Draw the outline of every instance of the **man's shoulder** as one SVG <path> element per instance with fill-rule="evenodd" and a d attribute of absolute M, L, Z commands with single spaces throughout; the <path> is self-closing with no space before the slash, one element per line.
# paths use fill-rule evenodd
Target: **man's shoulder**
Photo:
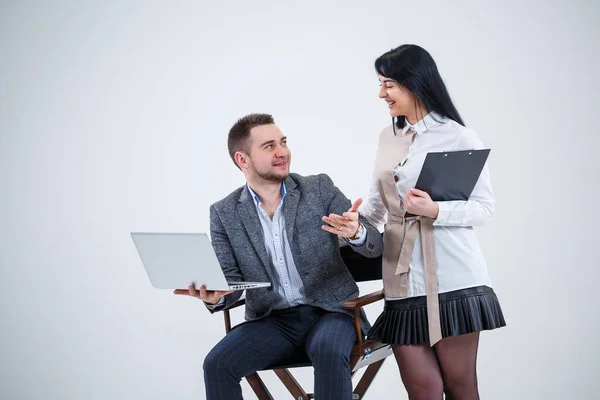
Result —
<path fill-rule="evenodd" d="M 332 179 L 326 173 L 322 173 L 310 175 L 303 175 L 296 173 L 290 173 L 289 177 L 301 192 L 310 191 L 317 191 L 328 190 L 334 186 Z M 224 198 L 215 202 L 211 205 L 211 209 L 214 209 L 218 211 L 229 210 L 236 207 L 242 195 L 245 185 L 242 185 L 234 190 Z"/>
<path fill-rule="evenodd" d="M 213 203 L 210 207 L 212 209 L 218 210 L 218 211 L 236 206 L 244 189 L 244 185 L 237 188 L 220 200 Z"/>
<path fill-rule="evenodd" d="M 296 173 L 290 173 L 290 177 L 301 189 L 315 190 L 319 189 L 322 185 L 334 185 L 331 179 L 326 173 L 322 173 L 304 176 Z"/>

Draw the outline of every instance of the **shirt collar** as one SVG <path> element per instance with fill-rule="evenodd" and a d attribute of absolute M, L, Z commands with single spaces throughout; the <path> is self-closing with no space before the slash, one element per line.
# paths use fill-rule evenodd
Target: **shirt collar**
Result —
<path fill-rule="evenodd" d="M 261 205 L 262 203 L 260 199 L 256 193 L 251 188 L 247 182 L 246 185 L 254 200 L 257 207 Z M 282 181 L 281 188 L 281 202 L 284 199 L 287 192 L 286 191 L 285 183 L 283 182 Z"/>
<path fill-rule="evenodd" d="M 439 114 L 435 112 L 430 112 L 424 117 L 419 121 L 412 126 L 406 119 L 405 121 L 405 125 L 402 130 L 402 135 L 406 134 L 406 133 L 410 128 L 418 135 L 439 124 L 444 121 L 444 117 Z"/>

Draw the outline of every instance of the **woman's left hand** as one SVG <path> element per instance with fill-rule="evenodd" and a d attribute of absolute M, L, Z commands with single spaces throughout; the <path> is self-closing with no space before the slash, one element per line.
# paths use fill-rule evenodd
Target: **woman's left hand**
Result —
<path fill-rule="evenodd" d="M 439 208 L 438 204 L 432 200 L 428 193 L 415 188 L 407 190 L 404 200 L 404 205 L 407 212 L 415 215 L 419 215 L 431 218 L 435 220 L 438 216 Z"/>

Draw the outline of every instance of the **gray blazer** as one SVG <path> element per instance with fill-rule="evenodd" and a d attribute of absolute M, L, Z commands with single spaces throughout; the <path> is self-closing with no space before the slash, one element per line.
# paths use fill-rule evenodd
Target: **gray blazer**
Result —
<path fill-rule="evenodd" d="M 321 218 L 332 213 L 340 215 L 351 207 L 351 203 L 326 174 L 303 176 L 293 173 L 285 180 L 286 192 L 283 209 L 287 236 L 296 266 L 303 283 L 308 304 L 326 310 L 351 314 L 342 308 L 345 301 L 358 297 L 359 290 L 340 255 L 338 237 L 320 228 L 324 223 Z M 210 224 L 212 244 L 227 281 L 272 282 L 270 260 L 266 252 L 262 229 L 252 195 L 244 185 L 210 207 Z M 246 293 L 245 318 L 249 321 L 264 318 L 271 312 L 273 305 L 273 288 L 250 289 Z M 383 247 L 382 236 L 362 215 L 360 219 L 368 232 L 366 242 L 360 247 L 352 247 L 354 251 L 371 258 L 381 256 Z M 225 304 L 216 308 L 212 312 L 228 308 L 240 298 L 242 291 L 237 291 L 225 297 Z M 361 324 L 364 332 L 371 328 L 363 312 Z"/>

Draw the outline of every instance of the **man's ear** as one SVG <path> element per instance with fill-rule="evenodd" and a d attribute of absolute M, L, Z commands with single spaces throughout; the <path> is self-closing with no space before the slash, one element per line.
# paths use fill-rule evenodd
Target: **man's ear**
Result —
<path fill-rule="evenodd" d="M 236 162 L 238 166 L 242 169 L 248 168 L 248 156 L 244 153 L 239 151 L 235 153 L 234 157 Z"/>

